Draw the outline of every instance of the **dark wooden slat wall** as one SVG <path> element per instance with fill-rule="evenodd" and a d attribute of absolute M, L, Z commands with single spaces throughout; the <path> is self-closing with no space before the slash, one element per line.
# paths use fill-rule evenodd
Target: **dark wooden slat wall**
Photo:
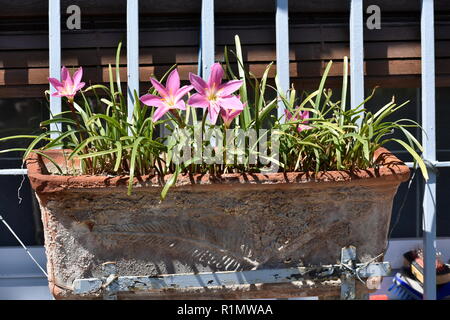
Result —
<path fill-rule="evenodd" d="M 381 30 L 365 30 L 365 69 L 367 86 L 400 87 L 419 87 L 421 67 L 420 62 L 420 31 L 418 22 L 384 22 Z M 327 62 L 334 59 L 328 85 L 334 87 L 339 86 L 342 73 L 342 57 L 349 54 L 348 25 L 344 22 L 322 22 L 307 24 L 296 23 L 297 19 L 291 17 L 290 34 L 290 71 L 293 83 L 297 88 L 310 89 L 316 87 Z M 47 88 L 48 66 L 48 37 L 47 30 L 25 31 L 0 31 L 0 98 L 15 97 L 40 97 Z M 177 63 L 182 79 L 186 80 L 189 72 L 197 72 L 199 27 L 192 23 L 185 26 L 141 26 L 140 41 L 140 77 L 142 90 L 148 89 L 148 80 L 151 75 L 161 76 L 172 64 Z M 86 79 L 95 83 L 108 81 L 108 64 L 115 64 L 115 48 L 120 41 L 125 41 L 125 28 L 114 28 L 114 23 L 110 22 L 112 27 L 99 29 L 85 28 L 73 31 L 64 30 L 62 40 L 63 64 L 70 67 L 84 66 Z M 245 64 L 257 76 L 261 76 L 267 63 L 275 60 L 275 32 L 273 24 L 265 23 L 255 20 L 255 24 L 248 22 L 244 25 L 219 23 L 216 28 L 217 60 L 222 62 L 224 45 L 233 46 L 234 34 L 239 34 L 243 45 Z M 450 21 L 441 20 L 436 23 L 436 66 L 438 86 L 450 86 Z M 121 71 L 122 79 L 126 79 L 126 59 L 123 51 L 121 58 Z M 269 76 L 274 77 L 275 66 Z"/>
<path fill-rule="evenodd" d="M 140 2 L 140 13 L 145 14 L 194 14 L 199 12 L 201 7 L 201 1 L 197 0 L 144 0 Z M 222 0 L 215 3 L 215 12 L 222 13 L 273 13 L 275 6 L 275 0 Z M 307 1 L 293 0 L 289 2 L 289 11 L 292 13 L 300 12 L 311 13 L 344 13 L 349 11 L 349 1 L 343 0 L 319 0 Z M 17 1 L 5 0 L 0 0 L 0 5 L 2 9 L 0 12 L 0 17 L 45 15 L 48 9 L 48 1 L 42 0 L 20 0 L 20 4 L 18 7 Z M 85 14 L 103 14 L 107 13 L 122 14 L 126 9 L 126 0 L 61 0 L 61 7 L 63 8 L 75 4 L 80 6 Z M 384 12 L 418 12 L 420 9 L 420 1 L 412 0 L 366 0 L 364 5 L 379 5 Z M 438 10 L 450 10 L 450 3 L 446 0 L 435 0 L 435 8 Z"/>

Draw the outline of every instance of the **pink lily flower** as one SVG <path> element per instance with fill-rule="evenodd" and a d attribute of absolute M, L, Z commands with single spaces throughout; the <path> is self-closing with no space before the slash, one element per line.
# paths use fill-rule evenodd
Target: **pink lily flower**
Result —
<path fill-rule="evenodd" d="M 303 132 L 301 131 L 312 129 L 312 127 L 306 125 L 304 125 L 308 123 L 307 119 L 309 119 L 309 111 L 300 111 L 297 113 L 298 117 L 298 119 L 296 115 L 295 118 L 290 111 L 286 110 L 285 111 L 285 115 L 287 120 L 290 121 L 295 121 L 304 120 L 306 121 L 302 121 L 301 124 L 298 124 L 298 129 L 297 127 L 298 132 Z"/>
<path fill-rule="evenodd" d="M 174 109 L 186 110 L 185 102 L 182 99 L 188 92 L 192 90 L 193 86 L 189 85 L 180 88 L 180 78 L 177 69 L 174 69 L 169 75 L 166 82 L 166 87 L 156 80 L 152 78 L 150 80 L 153 86 L 159 94 L 160 96 L 149 94 L 144 95 L 139 99 L 146 105 L 156 107 L 157 109 L 154 114 L 152 119 L 154 123 L 159 120 L 165 113 Z"/>
<path fill-rule="evenodd" d="M 221 109 L 220 112 L 220 114 L 224 123 L 225 127 L 228 128 L 230 127 L 232 122 L 242 111 L 243 110 L 227 109 Z"/>
<path fill-rule="evenodd" d="M 77 70 L 72 78 L 67 68 L 64 65 L 61 70 L 61 81 L 55 78 L 48 78 L 50 84 L 58 91 L 54 93 L 53 92 L 52 96 L 61 97 L 68 97 L 69 101 L 73 101 L 74 97 L 78 91 L 82 89 L 85 85 L 85 83 L 81 81 L 83 73 L 82 66 Z"/>
<path fill-rule="evenodd" d="M 224 71 L 219 63 L 215 63 L 211 68 L 211 73 L 207 82 L 206 82 L 200 77 L 194 74 L 190 73 L 189 78 L 197 93 L 191 96 L 188 102 L 191 106 L 199 108 L 208 109 L 208 117 L 211 124 L 215 124 L 221 109 L 228 110 L 238 110 L 242 111 L 244 107 L 240 99 L 232 94 L 242 86 L 243 82 L 242 80 L 234 80 L 221 84 Z"/>

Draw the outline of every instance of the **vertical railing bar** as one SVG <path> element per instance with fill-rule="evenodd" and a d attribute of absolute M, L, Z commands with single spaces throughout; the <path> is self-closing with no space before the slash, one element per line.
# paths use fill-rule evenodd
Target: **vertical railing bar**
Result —
<path fill-rule="evenodd" d="M 61 25 L 60 0 L 49 0 L 48 5 L 49 3 L 49 76 L 60 80 L 61 70 Z M 50 118 L 61 112 L 61 98 L 50 95 Z M 59 131 L 60 129 L 55 122 L 50 125 L 50 131 Z M 56 90 L 50 85 L 50 91 L 52 95 Z M 52 133 L 50 138 L 55 138 L 59 135 L 56 133 Z"/>
<path fill-rule="evenodd" d="M 276 61 L 278 81 L 279 81 L 281 88 L 284 93 L 289 89 L 290 84 L 289 61 L 289 37 L 288 4 L 288 0 L 277 0 L 276 5 Z M 281 121 L 284 122 L 284 113 L 285 107 L 282 101 L 279 101 L 278 106 L 277 114 Z"/>
<path fill-rule="evenodd" d="M 209 76 L 211 67 L 215 61 L 215 36 L 214 13 L 214 0 L 202 0 L 201 15 L 201 51 L 202 77 L 206 80 Z"/>
<path fill-rule="evenodd" d="M 416 193 L 415 191 L 416 199 L 415 203 L 416 211 L 416 238 L 421 238 L 422 222 L 422 214 L 421 216 L 422 201 L 420 193 L 421 193 L 421 181 L 417 178 L 415 182 L 416 188 Z M 416 96 L 417 94 L 416 104 L 417 122 L 420 123 L 422 122 L 421 113 L 422 108 L 421 101 L 422 97 L 421 92 L 421 88 L 416 88 Z M 422 130 L 419 126 L 416 130 L 416 136 L 421 138 Z"/>
<path fill-rule="evenodd" d="M 434 0 L 422 0 L 421 17 L 421 46 L 422 58 L 421 62 L 422 68 L 422 126 L 426 134 L 423 134 L 422 144 L 424 147 L 423 158 L 432 163 L 436 160 L 435 108 L 435 50 L 434 45 L 435 41 L 434 28 Z M 425 188 L 423 202 L 423 235 L 424 257 L 424 299 L 429 300 L 436 300 L 436 271 L 435 267 L 436 251 L 436 175 L 433 170 L 429 170 L 429 179 L 425 184 Z"/>
<path fill-rule="evenodd" d="M 139 94 L 139 0 L 127 0 L 127 94 L 128 118 L 131 124 L 133 120 L 134 102 L 135 104 L 134 94 L 135 90 Z"/>
<path fill-rule="evenodd" d="M 350 7 L 350 94 L 351 108 L 355 108 L 364 101 L 364 53 L 363 30 L 363 0 L 351 0 Z"/>

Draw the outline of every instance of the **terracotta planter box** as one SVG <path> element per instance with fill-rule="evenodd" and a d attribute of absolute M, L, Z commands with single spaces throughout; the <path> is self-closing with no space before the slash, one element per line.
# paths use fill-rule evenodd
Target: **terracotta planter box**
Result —
<path fill-rule="evenodd" d="M 145 176 L 138 180 L 131 196 L 126 195 L 127 177 L 87 176 L 69 176 L 53 175 L 52 164 L 34 153 L 27 161 L 28 175 L 40 203 L 45 233 L 45 244 L 48 261 L 49 285 L 55 298 L 79 298 L 71 292 L 72 281 L 81 278 L 102 277 L 102 263 L 116 261 L 118 275 L 152 275 L 209 271 L 242 270 L 291 267 L 301 265 L 337 263 L 341 248 L 347 245 L 356 245 L 360 261 L 364 262 L 380 254 L 385 247 L 394 196 L 400 183 L 409 179 L 409 168 L 383 148 L 375 154 L 381 164 L 379 168 L 355 172 L 336 171 L 317 174 L 298 173 L 256 174 L 231 174 L 219 176 L 200 175 L 180 177 L 165 201 L 160 202 L 161 185 L 157 176 Z M 256 288 L 239 288 L 231 292 L 222 290 L 206 292 L 200 291 L 173 292 L 161 291 L 136 295 L 124 294 L 121 298 L 169 298 L 260 297 L 300 295 L 298 287 L 268 285 Z M 63 163 L 62 151 L 50 151 L 52 157 Z M 325 290 L 318 283 L 305 289 Z M 100 293 L 84 298 L 102 297 Z"/>

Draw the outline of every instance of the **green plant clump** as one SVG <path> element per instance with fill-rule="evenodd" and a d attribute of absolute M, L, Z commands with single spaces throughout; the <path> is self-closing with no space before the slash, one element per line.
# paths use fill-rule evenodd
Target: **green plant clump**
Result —
<path fill-rule="evenodd" d="M 157 174 L 161 179 L 166 175 L 172 175 L 166 182 L 161 194 L 163 199 L 180 174 L 210 174 L 268 172 L 268 163 L 272 163 L 278 172 L 346 170 L 366 169 L 378 166 L 374 154 L 377 149 L 389 142 L 396 142 L 412 156 L 427 180 L 427 169 L 419 153 L 423 151 L 421 145 L 407 129 L 420 126 L 410 119 L 387 120 L 408 102 L 397 104 L 394 99 L 372 113 L 363 107 L 374 95 L 375 91 L 354 110 L 346 106 L 348 60 L 344 58 L 342 91 L 338 100 L 334 99 L 332 91 L 324 87 L 332 62 L 328 63 L 317 90 L 308 94 L 299 95 L 293 87 L 286 91 L 282 91 L 276 77 L 274 87 L 269 80 L 272 63 L 268 65 L 260 79 L 244 68 L 239 37 L 235 36 L 236 51 L 225 49 L 224 67 L 217 63 L 212 66 L 209 80 L 205 81 L 196 75 L 190 74 L 191 85 L 181 87 L 176 65 L 159 80 L 151 79 L 152 85 L 147 95 L 139 98 L 135 91 L 132 119 L 127 114 L 127 100 L 122 88 L 119 71 L 120 45 L 117 51 L 115 70 L 109 65 L 109 86 L 95 84 L 83 89 L 81 68 L 71 77 L 64 67 L 61 80 L 49 79 L 57 91 L 56 96 L 66 97 L 70 111 L 52 115 L 52 119 L 42 122 L 43 133 L 37 136 L 25 135 L 2 138 L 0 141 L 15 139 L 32 139 L 28 147 L 4 150 L 0 152 L 23 151 L 24 160 L 33 151 L 54 162 L 60 174 L 115 175 L 129 175 L 128 193 L 132 191 L 134 177 Z M 56 148 L 70 149 L 67 160 L 79 159 L 81 164 L 78 172 L 64 170 L 44 152 Z M 284 106 L 285 114 L 281 116 L 274 115 L 280 105 Z M 406 139 L 392 138 L 394 131 L 400 131 Z M 230 61 L 230 54 L 238 67 Z M 88 100 L 88 94 L 96 98 Z M 228 83 L 221 83 L 223 77 Z M 80 98 L 75 101 L 77 92 Z M 267 148 L 263 153 L 261 146 Z"/>

